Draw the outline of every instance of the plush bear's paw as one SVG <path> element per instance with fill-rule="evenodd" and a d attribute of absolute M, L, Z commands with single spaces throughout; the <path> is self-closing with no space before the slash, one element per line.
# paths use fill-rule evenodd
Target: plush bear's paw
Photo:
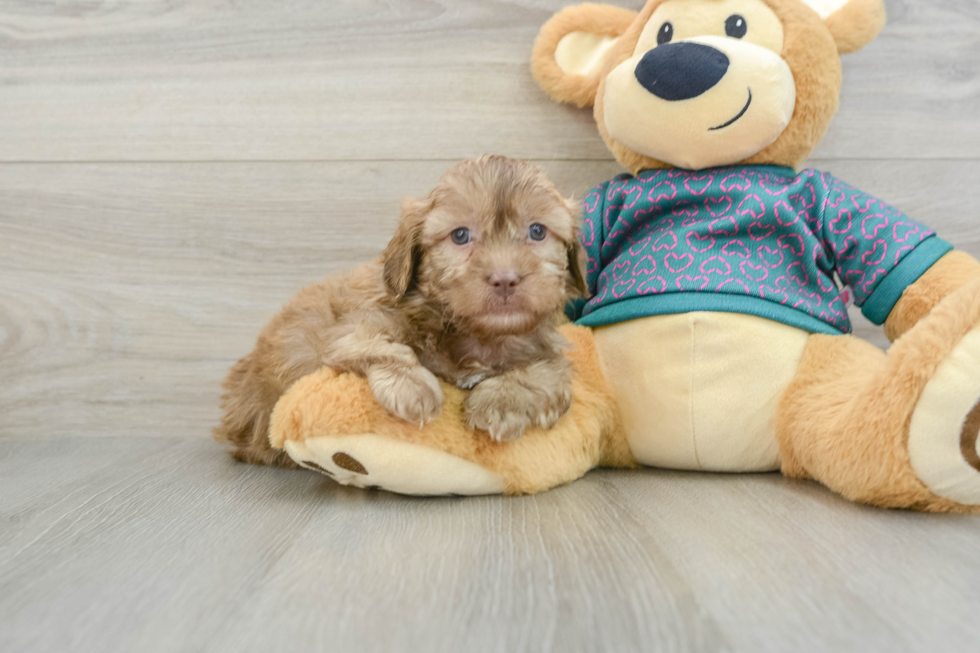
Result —
<path fill-rule="evenodd" d="M 435 449 L 373 434 L 315 437 L 300 441 L 288 440 L 284 443 L 285 450 L 300 466 L 323 473 L 341 484 L 367 489 L 376 488 L 409 495 L 478 495 L 503 493 L 506 484 L 499 475 L 474 463 Z"/>
<path fill-rule="evenodd" d="M 980 327 L 965 335 L 939 367 L 924 389 L 913 413 L 909 429 L 908 446 L 910 461 L 919 479 L 926 484 L 933 493 L 965 505 L 980 505 L 980 452 L 978 448 L 978 434 L 980 430 Z"/>
<path fill-rule="evenodd" d="M 444 395 L 438 380 L 432 372 L 420 365 L 408 368 L 399 368 L 377 367 L 370 370 L 367 377 L 370 387 L 378 401 L 388 412 L 411 423 L 421 426 L 435 418 L 441 410 L 444 400 Z"/>

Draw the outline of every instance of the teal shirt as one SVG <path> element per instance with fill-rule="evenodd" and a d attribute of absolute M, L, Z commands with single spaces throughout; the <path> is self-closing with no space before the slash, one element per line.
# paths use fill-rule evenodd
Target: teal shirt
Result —
<path fill-rule="evenodd" d="M 585 199 L 582 241 L 589 255 L 588 280 L 591 299 L 571 309 L 578 324 L 595 327 L 647 316 L 700 311 L 734 312 L 755 315 L 813 332 L 838 334 L 852 331 L 837 278 L 852 289 L 855 302 L 874 324 L 883 323 L 904 290 L 953 247 L 900 211 L 824 172 L 765 166 L 742 166 L 699 171 L 647 170 L 636 176 L 622 175 L 593 189 Z"/>

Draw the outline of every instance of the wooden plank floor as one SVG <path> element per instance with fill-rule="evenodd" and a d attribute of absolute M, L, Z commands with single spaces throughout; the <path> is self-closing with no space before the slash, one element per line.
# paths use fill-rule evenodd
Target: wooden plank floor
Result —
<path fill-rule="evenodd" d="M 341 488 L 318 475 L 235 465 L 201 437 L 142 437 L 0 439 L 0 651 L 45 651 L 517 651 L 971 651 L 980 639 L 976 552 L 980 528 L 977 518 L 889 512 L 853 505 L 811 484 L 788 481 L 777 475 L 728 476 L 646 470 L 595 472 L 573 485 L 526 498 L 418 499 Z"/>
<path fill-rule="evenodd" d="M 419 500 L 340 489 L 316 475 L 234 465 L 209 438 L 224 370 L 249 348 L 259 328 L 296 288 L 376 255 L 394 224 L 401 195 L 424 193 L 451 162 L 488 151 L 535 159 L 568 194 L 580 195 L 620 171 L 598 138 L 590 113 L 551 104 L 535 86 L 526 63 L 536 31 L 564 0 L 349 0 L 344 2 L 201 0 L 120 0 L 111 2 L 0 0 L 0 651 L 408 651 L 787 651 L 967 651 L 980 643 L 980 519 L 884 512 L 851 505 L 816 486 L 771 476 L 727 476 L 654 471 L 593 473 L 578 483 L 537 497 Z M 890 24 L 875 45 L 846 59 L 841 113 L 810 163 L 897 205 L 966 251 L 980 256 L 980 4 L 972 0 L 888 0 Z M 857 318 L 858 333 L 885 347 L 881 332 Z"/>

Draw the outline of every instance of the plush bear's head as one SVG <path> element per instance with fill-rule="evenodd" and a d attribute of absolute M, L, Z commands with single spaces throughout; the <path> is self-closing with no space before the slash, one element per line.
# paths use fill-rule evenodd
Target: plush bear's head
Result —
<path fill-rule="evenodd" d="M 607 5 L 585 4 L 564 9 L 544 25 L 534 47 L 532 70 L 538 83 L 554 99 L 582 107 L 592 105 L 601 135 L 619 162 L 634 174 L 644 169 L 671 167 L 694 169 L 736 164 L 774 164 L 795 167 L 805 161 L 825 133 L 838 107 L 841 82 L 840 54 L 854 52 L 874 40 L 886 21 L 883 0 L 650 0 L 639 13 Z"/>

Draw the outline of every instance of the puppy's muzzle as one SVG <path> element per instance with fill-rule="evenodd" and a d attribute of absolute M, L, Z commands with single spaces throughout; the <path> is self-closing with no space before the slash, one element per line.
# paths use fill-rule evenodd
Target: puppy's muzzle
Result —
<path fill-rule="evenodd" d="M 730 63 L 729 58 L 720 50 L 704 44 L 688 42 L 660 45 L 645 54 L 635 68 L 635 75 L 641 86 L 658 98 L 668 101 L 678 101 L 691 99 L 700 96 L 718 84 L 728 71 Z"/>
<path fill-rule="evenodd" d="M 496 271 L 489 277 L 488 282 L 493 288 L 496 294 L 505 299 L 512 295 L 521 281 L 520 277 L 514 270 L 505 270 L 503 271 Z"/>

